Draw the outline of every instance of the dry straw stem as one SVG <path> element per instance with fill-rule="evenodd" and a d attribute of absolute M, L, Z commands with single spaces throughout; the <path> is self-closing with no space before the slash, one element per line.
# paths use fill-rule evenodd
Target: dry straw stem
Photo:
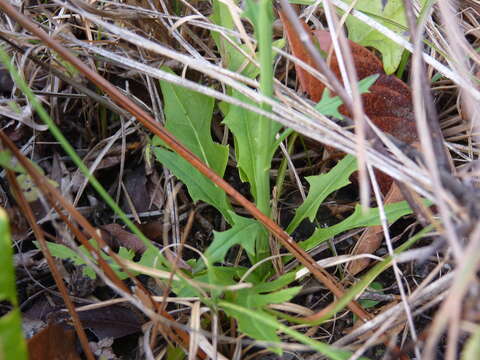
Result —
<path fill-rule="evenodd" d="M 475 87 L 471 86 L 470 77 L 465 78 L 460 74 L 441 63 L 431 56 L 419 50 L 415 50 L 414 45 L 402 37 L 363 13 L 356 10 L 351 10 L 351 14 L 358 19 L 367 24 L 374 29 L 377 30 L 387 37 L 413 54 L 415 52 L 419 54 L 427 64 L 431 65 L 434 68 L 440 73 L 447 78 L 450 79 L 460 86 L 465 88 L 473 97 L 475 100 L 480 101 L 480 92 Z M 340 0 L 330 0 L 333 4 L 344 11 L 349 11 L 350 7 Z M 452 53 L 452 59 L 455 59 L 458 55 L 458 53 Z M 441 0 L 440 2 L 446 4 L 448 1 Z M 455 16 L 452 13 L 451 16 Z"/>
<path fill-rule="evenodd" d="M 9 149 L 32 178 L 33 181 L 42 192 L 52 207 L 58 213 L 60 217 L 69 227 L 72 232 L 99 263 L 102 270 L 97 273 L 105 282 L 109 286 L 122 296 L 129 298 L 131 302 L 153 320 L 174 328 L 167 328 L 167 332 L 166 337 L 171 339 L 174 342 L 186 346 L 189 342 L 189 336 L 187 332 L 183 331 L 177 322 L 166 312 L 157 313 L 153 306 L 153 301 L 150 296 L 141 283 L 135 277 L 130 276 L 135 285 L 133 293 L 116 275 L 108 264 L 100 254 L 98 249 L 92 247 L 83 233 L 78 227 L 73 224 L 59 207 L 63 207 L 68 214 L 85 230 L 91 238 L 95 239 L 102 249 L 106 250 L 115 262 L 122 267 L 123 260 L 118 257 L 109 247 L 99 235 L 95 228 L 60 194 L 58 190 L 41 175 L 37 170 L 18 150 L 6 135 L 0 130 L 0 139 L 4 146 Z M 199 356 L 205 356 L 200 352 Z M 124 269 L 128 275 L 128 270 Z"/>
<path fill-rule="evenodd" d="M 139 73 L 160 79 L 164 79 L 228 102 L 245 107 L 290 127 L 299 132 L 348 153 L 355 154 L 357 141 L 351 137 L 350 133 L 330 120 L 315 112 L 309 104 L 298 97 L 289 89 L 277 84 L 277 96 L 283 103 L 276 102 L 264 97 L 255 90 L 258 86 L 257 82 L 226 70 L 201 58 L 180 38 L 179 41 L 191 55 L 187 56 L 145 39 L 125 29 L 102 20 L 96 14 L 93 6 L 85 10 L 70 8 L 92 23 L 102 27 L 108 36 L 121 39 L 148 50 L 176 61 L 183 66 L 195 69 L 223 84 L 238 90 L 257 103 L 269 103 L 273 109 L 272 113 L 264 112 L 258 107 L 243 103 L 211 88 L 162 72 L 155 64 L 151 66 L 142 62 L 140 56 L 122 57 L 118 52 L 110 51 L 70 38 L 63 38 L 67 44 L 74 44 L 82 50 L 91 54 L 104 56 L 104 61 L 114 63 L 122 68 L 131 69 L 131 73 Z M 426 170 L 407 157 L 390 139 L 381 133 L 377 133 L 393 154 L 387 156 L 374 149 L 368 143 L 365 149 L 365 157 L 368 162 L 399 180 L 403 181 L 420 194 L 429 198 L 438 205 L 443 222 L 446 226 L 450 247 L 455 253 L 455 257 L 463 256 L 465 250 L 459 247 L 456 233 L 459 225 L 468 228 L 469 222 L 475 223 L 475 211 L 466 213 L 463 209 L 476 200 L 476 195 L 443 170 L 441 164 L 436 164 L 431 160 L 438 160 L 438 155 L 427 138 L 428 130 L 424 125 L 428 119 L 423 111 L 419 111 L 417 117 L 424 136 Z M 449 56 L 450 68 L 442 64 L 445 60 L 432 50 L 420 50 L 421 32 L 411 43 L 387 29 L 361 12 L 353 11 L 352 15 L 368 23 L 413 53 L 415 57 L 422 58 L 429 66 L 429 72 L 436 70 L 459 85 L 477 103 L 480 98 L 480 93 L 472 86 L 469 74 L 454 61 L 456 55 L 463 52 L 454 47 L 457 34 L 462 38 L 461 31 L 454 31 L 451 38 L 446 28 L 448 42 L 443 39 L 443 35 L 430 19 L 427 26 L 432 42 L 442 46 L 436 46 Z M 246 43 L 255 43 L 244 33 L 236 33 L 213 25 L 199 15 L 177 22 L 166 20 L 173 30 L 190 25 L 221 32 L 229 36 L 240 38 Z M 416 94 L 420 94 L 417 105 L 418 110 L 428 105 L 428 100 L 424 95 L 422 80 L 417 76 L 414 87 Z M 366 332 L 377 327 L 388 318 L 382 314 L 359 328 Z M 444 324 L 436 320 L 430 341 L 435 341 L 443 331 Z M 405 303 L 395 306 L 395 312 L 385 312 L 399 318 L 403 316 Z M 478 148 L 464 149 L 458 144 L 448 144 L 460 153 L 470 150 L 473 154 L 478 153 Z M 24 34 L 14 36 L 10 33 L 2 34 L 18 41 L 24 41 L 31 38 Z M 455 337 L 456 328 L 452 326 L 449 344 L 449 355 L 454 349 L 452 342 Z M 338 0 L 330 0 L 334 5 L 344 10 L 348 10 L 348 5 Z M 416 310 L 419 303 L 411 296 L 408 301 L 412 309 Z M 420 61 L 414 60 L 415 74 L 425 71 L 419 65 Z M 108 18 L 115 18 L 114 12 L 104 12 L 98 15 Z M 357 329 L 344 338 L 353 341 L 357 334 Z M 446 309 L 453 305 L 458 306 L 460 300 L 457 298 L 450 301 Z M 154 11 L 143 11 L 150 16 L 165 16 Z M 450 224 L 448 218 L 453 212 L 456 216 L 455 223 Z M 470 252 L 469 263 L 475 264 L 475 255 Z M 276 52 L 282 56 L 292 60 L 290 56 L 281 51 Z M 462 284 L 459 296 L 462 300 L 465 284 Z M 449 317 L 458 320 L 457 313 L 451 312 Z M 447 20 L 456 20 L 453 14 L 447 14 Z M 444 290 L 450 286 L 450 281 L 442 284 Z M 139 301 L 127 294 L 134 304 Z M 474 233 L 465 237 L 474 239 Z M 447 185 L 445 178 L 453 182 Z M 439 280 L 452 278 L 448 275 Z M 448 4 L 444 0 L 441 5 Z M 123 11 L 124 16 L 129 12 Z M 306 68 L 307 64 L 300 64 Z M 114 4 L 119 7 L 124 5 Z"/>
<path fill-rule="evenodd" d="M 437 162 L 438 150 L 436 152 L 434 140 L 438 143 L 441 139 L 434 139 L 431 135 L 431 126 L 429 126 L 427 118 L 426 107 L 423 88 L 425 86 L 423 72 L 422 59 L 420 55 L 421 46 L 423 23 L 414 31 L 415 35 L 415 46 L 418 51 L 414 51 L 412 61 L 413 65 L 413 91 L 416 95 L 413 98 L 417 128 L 421 145 L 422 151 L 425 157 L 426 165 L 430 173 L 433 184 L 433 189 L 437 203 L 447 235 L 447 238 L 452 248 L 457 261 L 461 260 L 461 251 L 458 237 L 454 228 L 451 212 L 446 201 L 455 201 L 450 194 L 445 191 L 440 176 L 439 164 Z M 441 154 L 444 154 L 443 149 L 440 145 Z"/>
<path fill-rule="evenodd" d="M 433 323 L 428 331 L 429 335 L 427 339 L 424 354 L 426 359 L 433 359 L 435 356 L 435 349 L 440 339 L 441 334 L 446 330 L 448 331 L 448 344 L 447 348 L 446 359 L 455 359 L 457 352 L 457 344 L 460 329 L 459 325 L 462 308 L 462 303 L 472 283 L 475 279 L 480 263 L 480 224 L 477 224 L 469 239 L 470 241 L 463 254 L 462 261 L 459 263 L 454 275 L 453 284 L 447 297 L 440 308 L 435 315 Z"/>
<path fill-rule="evenodd" d="M 355 342 L 363 335 L 381 327 L 383 323 L 390 319 L 394 319 L 390 327 L 393 327 L 405 321 L 404 316 L 404 304 L 400 303 L 386 310 L 367 323 L 360 326 L 333 344 L 336 346 L 342 347 Z M 413 308 L 416 311 L 429 302 L 434 301 L 437 303 L 443 299 L 451 286 L 454 272 L 444 275 L 424 288 L 415 290 L 409 297 L 409 306 Z"/>
<path fill-rule="evenodd" d="M 368 164 L 368 168 L 372 181 L 373 189 L 380 215 L 382 229 L 388 252 L 392 259 L 392 263 L 395 277 L 400 293 L 410 332 L 412 339 L 415 344 L 415 353 L 418 359 L 420 356 L 420 352 L 416 343 L 417 341 L 417 334 L 414 323 L 411 310 L 406 297 L 406 292 L 403 283 L 403 276 L 397 262 L 394 252 L 394 250 L 390 236 L 388 225 L 387 217 L 385 213 L 380 187 L 375 178 L 372 167 Z M 353 355 L 359 357 L 361 353 L 359 352 Z M 368 349 L 365 345 L 364 350 Z"/>
<path fill-rule="evenodd" d="M 101 20 L 97 17 L 82 10 L 71 8 L 91 21 L 114 34 L 129 42 L 145 49 L 180 62 L 187 66 L 197 70 L 237 90 L 257 103 L 266 103 L 272 107 L 272 113 L 264 111 L 258 107 L 247 104 L 213 89 L 168 73 L 139 62 L 116 55 L 103 49 L 68 38 L 68 40 L 108 58 L 113 59 L 116 63 L 142 72 L 157 78 L 171 82 L 233 104 L 240 106 L 276 121 L 318 141 L 352 154 L 356 153 L 356 144 L 348 130 L 341 128 L 324 116 L 312 110 L 305 115 L 305 109 L 297 100 L 285 105 L 275 101 L 242 84 L 242 82 L 249 86 L 258 87 L 258 83 L 242 76 L 205 61 L 201 61 L 170 49 L 162 45 L 146 39 L 132 32 Z M 408 183 L 411 187 L 424 196 L 429 197 L 429 179 L 420 167 L 416 166 L 406 171 L 405 162 L 412 166 L 414 165 L 403 156 L 397 160 L 379 153 L 369 146 L 367 150 L 367 159 L 374 165 L 398 180 Z M 60 3 L 67 8 L 68 4 Z M 401 150 L 395 152 L 401 155 Z"/>
<path fill-rule="evenodd" d="M 33 33 L 73 65 L 88 78 L 112 97 L 117 104 L 127 110 L 141 122 L 146 128 L 159 137 L 175 151 L 192 164 L 195 168 L 225 191 L 229 195 L 239 203 L 256 218 L 264 224 L 282 243 L 306 268 L 337 297 L 342 297 L 344 293 L 342 286 L 326 271 L 317 265 L 310 255 L 298 246 L 291 237 L 266 215 L 262 213 L 249 201 L 235 190 L 231 185 L 227 183 L 180 143 L 146 112 L 121 93 L 110 83 L 89 68 L 76 57 L 71 54 L 67 50 L 10 5 L 6 3 L 0 3 L 0 7 L 4 9 L 7 14 L 17 20 L 20 24 Z M 372 317 L 353 300 L 348 306 L 351 310 L 365 322 Z M 103 243 L 100 238 L 99 243 Z"/>
<path fill-rule="evenodd" d="M 74 305 L 70 297 L 66 286 L 51 254 L 47 246 L 43 231 L 36 222 L 35 216 L 22 191 L 15 176 L 11 171 L 7 170 L 7 175 L 13 191 L 20 207 L 31 227 L 36 238 L 39 242 L 41 250 L 45 257 L 53 277 L 72 319 L 75 330 L 77 332 L 83 350 L 88 360 L 94 360 L 95 358 L 90 348 L 86 334 Z"/>
<path fill-rule="evenodd" d="M 355 126 L 356 148 L 360 186 L 360 202 L 365 212 L 369 206 L 370 198 L 370 189 L 367 171 L 366 158 L 366 138 L 367 128 L 365 120 L 365 115 L 360 93 L 358 87 L 358 78 L 351 51 L 342 26 L 340 26 L 337 15 L 329 0 L 323 0 L 323 6 L 324 8 L 329 30 L 332 35 L 332 41 L 346 91 L 351 97 L 353 102 L 352 113 Z"/>

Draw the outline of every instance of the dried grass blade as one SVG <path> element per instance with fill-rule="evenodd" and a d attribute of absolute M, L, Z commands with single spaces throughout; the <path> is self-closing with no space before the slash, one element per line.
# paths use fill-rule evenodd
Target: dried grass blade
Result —
<path fill-rule="evenodd" d="M 344 293 L 343 287 L 327 272 L 316 264 L 312 257 L 297 245 L 294 240 L 266 215 L 261 212 L 249 201 L 187 149 L 174 137 L 154 120 L 150 115 L 121 93 L 108 81 L 93 71 L 65 48 L 57 41 L 53 39 L 29 19 L 19 12 L 11 5 L 5 2 L 0 2 L 0 7 L 10 16 L 31 32 L 37 36 L 95 84 L 112 97 L 115 102 L 133 115 L 150 131 L 158 136 L 176 152 L 190 163 L 205 176 L 213 182 L 239 203 L 277 237 L 290 252 L 322 283 L 337 297 L 342 297 Z M 366 321 L 372 317 L 355 301 L 351 301 L 348 306 L 362 321 Z"/>
<path fill-rule="evenodd" d="M 74 305 L 68 293 L 67 288 L 58 270 L 54 260 L 49 250 L 43 233 L 36 221 L 34 214 L 25 197 L 13 173 L 9 170 L 7 170 L 7 176 L 20 208 L 30 224 L 34 233 L 40 244 L 41 249 L 46 259 L 57 287 L 58 288 L 72 319 L 75 330 L 78 336 L 83 350 L 88 360 L 94 360 L 95 358 L 90 348 L 86 334 L 83 328 Z"/>

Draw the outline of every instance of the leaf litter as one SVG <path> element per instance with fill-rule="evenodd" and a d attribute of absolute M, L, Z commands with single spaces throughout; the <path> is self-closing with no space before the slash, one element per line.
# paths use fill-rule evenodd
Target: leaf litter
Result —
<path fill-rule="evenodd" d="M 297 340 L 296 353 L 316 357 L 314 349 L 332 358 L 347 358 L 356 349 L 345 344 L 341 350 L 307 340 L 330 333 L 331 340 L 321 344 L 340 342 L 351 329 L 354 319 L 350 314 L 336 320 L 336 325 L 309 326 L 306 332 L 289 332 L 295 321 L 270 309 L 278 305 L 290 306 L 291 312 L 300 316 L 305 309 L 321 310 L 333 302 L 333 297 L 315 282 L 296 279 L 290 274 L 272 273 L 267 267 L 253 264 L 264 258 L 257 243 L 267 233 L 220 189 L 157 139 L 150 139 L 147 146 L 128 144 L 145 144 L 148 134 L 139 128 L 125 134 L 123 113 L 112 111 L 77 93 L 69 82 L 50 79 L 48 70 L 25 58 L 22 69 L 26 78 L 32 77 L 31 84 L 78 153 L 84 156 L 114 132 L 120 131 L 115 146 L 95 169 L 95 174 L 131 218 L 141 221 L 143 230 L 149 228 L 159 250 L 167 245 L 180 256 L 182 263 L 170 264 L 158 253 L 149 251 L 138 237 L 123 227 L 90 186 L 86 187 L 77 205 L 100 231 L 119 258 L 168 272 L 174 268 L 183 277 L 162 281 L 135 274 L 152 294 L 178 297 L 178 303 L 168 303 L 166 309 L 180 325 L 188 326 L 193 302 L 202 298 L 201 331 L 221 331 L 216 350 L 230 358 L 235 352 L 242 358 L 265 358 L 259 347 L 264 347 L 273 354 L 280 354 L 287 341 Z M 283 226 L 307 250 L 325 249 L 315 255 L 315 260 L 351 254 L 385 255 L 377 207 L 365 215 L 356 204 L 355 179 L 349 175 L 357 169 L 353 160 L 346 170 L 341 167 L 350 157 L 337 161 L 330 146 L 308 142 L 303 146 L 297 142 L 291 148 L 291 164 L 287 169 L 283 193 L 276 207 Z M 255 199 L 256 153 L 258 131 L 254 122 L 258 114 L 163 81 L 159 85 L 157 80 L 109 59 L 91 57 L 87 53 L 79 55 L 85 61 L 94 64 L 142 106 L 155 113 L 159 121 L 164 118 L 166 127 L 219 174 L 235 181 L 234 185 L 250 198 Z M 236 30 L 254 35 L 252 25 L 244 17 L 239 25 L 237 16 L 243 16 L 236 2 L 214 1 L 214 10 L 203 0 L 187 6 L 182 2 L 167 2 L 166 8 L 151 10 L 144 4 L 109 4 L 116 11 L 136 14 L 137 18 L 149 17 L 149 22 L 121 19 L 123 26 L 167 44 L 177 52 L 243 71 L 244 75 L 254 80 L 260 72 L 243 54 L 258 57 L 237 36 Z M 404 50 L 379 33 L 349 16 L 346 21 L 354 63 L 360 80 L 376 75 L 361 91 L 365 113 L 382 130 L 408 145 L 418 141 L 412 89 L 394 74 Z M 0 74 L 0 90 L 10 113 L 1 113 L 2 130 L 43 170 L 45 178 L 55 179 L 67 199 L 77 195 L 78 185 L 59 184 L 59 162 L 72 180 L 76 169 L 48 133 L 35 126 L 41 122 L 32 112 L 14 116 L 4 99 L 25 106 L 21 94 L 12 92 L 13 84 L 2 70 Z M 35 252 L 34 240 L 16 205 L 16 200 L 2 180 L 2 206 L 7 208 L 17 244 L 16 255 L 30 253 L 28 262 L 19 262 L 17 283 L 24 315 L 47 298 L 61 306 L 41 256 Z M 470 140 L 467 122 L 458 116 L 456 85 L 438 76 L 432 84 L 448 146 L 452 152 L 455 164 L 469 181 L 474 181 L 471 158 L 479 151 Z M 130 307 L 111 305 L 104 310 L 85 312 L 82 321 L 100 350 L 102 338 L 115 338 L 105 348 L 122 341 L 123 336 L 146 336 L 140 325 L 148 322 L 148 316 L 138 314 Z M 43 230 L 57 250 L 58 266 L 74 290 L 95 273 L 75 249 L 65 252 L 72 234 L 56 220 L 35 189 L 29 187 L 41 212 Z M 310 109 L 340 120 L 351 118 L 351 113 L 334 92 L 327 93 L 325 85 L 299 66 L 287 74 L 288 64 L 282 57 L 276 57 L 276 77 L 285 79 L 289 87 L 278 88 L 286 94 L 299 82 L 301 89 L 317 106 Z M 136 49 L 123 39 L 109 35 L 103 39 L 94 23 L 67 16 L 51 23 L 57 26 L 74 20 L 71 35 L 82 41 L 96 36 L 105 49 L 156 67 L 164 64 L 153 52 Z M 413 289 L 425 276 L 418 277 L 415 266 L 420 266 L 434 279 L 442 280 L 438 272 L 452 266 L 445 256 L 446 248 L 431 248 L 433 242 L 426 238 L 416 244 L 442 257 L 441 261 L 431 258 L 419 259 L 401 268 Z M 401 3 L 391 0 L 382 8 L 382 2 L 358 2 L 357 8 L 401 34 L 407 22 L 400 13 Z M 384 194 L 387 217 L 391 223 L 411 211 L 392 183 L 392 177 L 376 172 Z M 207 88 L 219 89 L 245 103 L 255 105 L 253 100 L 230 87 L 199 72 L 173 63 L 176 73 Z M 117 296 L 104 280 L 96 279 L 90 292 L 80 293 L 78 305 L 107 303 Z M 374 267 L 352 270 L 355 260 L 344 266 L 336 266 L 332 272 L 337 281 L 353 285 Z M 315 68 L 315 63 L 295 37 L 295 33 L 283 19 L 289 47 L 294 56 Z M 413 216 L 393 226 L 391 232 L 401 245 L 419 228 Z M 154 352 L 173 354 L 180 345 L 165 341 L 159 324 L 149 340 Z M 382 271 L 372 286 L 381 285 L 383 294 L 398 296 L 398 286 L 389 271 Z M 311 29 L 303 24 L 325 56 L 333 43 L 328 31 Z M 389 351 L 384 345 L 369 342 L 369 337 L 358 337 L 368 358 L 379 358 Z M 300 169 L 300 184 L 308 191 L 305 203 L 294 196 L 299 185 L 292 173 Z M 420 346 L 411 337 L 398 355 L 407 356 Z M 131 286 L 128 275 L 105 254 L 106 262 Z M 337 78 L 341 77 L 337 58 L 333 52 L 328 65 Z M 54 14 L 52 9 L 33 6 L 25 10 L 31 14 Z M 381 314 L 396 302 L 368 303 Z M 426 329 L 431 323 L 420 316 L 414 319 L 418 331 Z M 365 238 L 379 240 L 376 245 L 353 250 Z M 196 221 L 188 226 L 187 219 L 192 210 L 209 226 Z M 311 8 L 317 23 L 324 20 L 322 8 Z M 396 330 L 386 334 L 392 336 L 403 327 L 405 314 L 399 314 Z M 50 57 L 57 68 L 58 55 L 42 48 L 44 58 Z M 364 226 L 368 229 L 359 236 L 341 236 Z M 318 221 L 322 212 L 326 213 L 331 226 L 326 227 Z M 229 346 L 227 339 L 242 335 L 236 348 Z M 302 106 L 290 92 L 288 100 L 298 110 Z M 276 255 L 291 260 L 290 267 L 297 265 L 288 253 L 281 251 Z M 438 298 L 419 288 L 421 295 L 435 302 Z M 302 227 L 313 226 L 314 231 L 301 237 Z M 475 326 L 475 314 L 465 313 L 465 318 Z M 470 297 L 465 296 L 469 311 L 475 311 Z M 57 309 L 50 312 L 53 322 L 69 323 L 55 318 Z M 151 20 L 152 11 L 162 14 L 161 20 Z M 475 25 L 467 15 L 463 21 L 466 27 Z M 211 132 L 212 122 L 225 133 Z M 464 354 L 475 353 L 470 341 Z M 397 191 L 390 204 L 388 190 Z M 380 57 L 364 46 L 377 48 Z M 237 290 L 224 290 L 237 285 L 246 286 Z M 281 124 L 275 124 L 275 132 L 282 132 Z M 471 47 L 478 46 L 477 38 L 472 38 Z M 281 156 L 273 147 L 270 156 Z M 207 346 L 197 353 L 204 358 Z M 341 136 L 348 136 L 350 130 L 347 126 Z M 121 167 L 126 170 L 122 177 L 117 176 Z M 450 341 L 440 352 L 454 346 Z M 121 329 L 123 333 L 113 334 L 111 329 Z M 185 183 L 186 188 L 168 184 Z M 435 32 L 441 32 L 431 19 Z M 24 48 L 34 46 L 23 41 Z M 220 309 L 220 317 L 211 311 Z M 281 326 L 277 319 L 287 319 Z M 82 276 L 73 276 L 79 269 Z"/>

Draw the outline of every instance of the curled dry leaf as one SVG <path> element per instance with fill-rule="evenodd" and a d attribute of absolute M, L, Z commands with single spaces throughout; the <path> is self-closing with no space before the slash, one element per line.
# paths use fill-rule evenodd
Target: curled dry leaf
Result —
<path fill-rule="evenodd" d="M 376 55 L 366 48 L 353 42 L 349 41 L 353 59 L 359 80 L 374 74 L 379 74 L 378 79 L 370 88 L 368 93 L 362 94 L 364 109 L 366 114 L 381 130 L 394 136 L 408 144 L 414 143 L 417 138 L 410 87 L 394 76 L 385 74 L 380 60 Z M 302 67 L 296 64 L 296 72 L 302 90 L 315 102 L 320 101 L 326 85 Z M 280 18 L 284 25 L 290 47 L 294 56 L 315 68 L 314 62 L 305 48 L 298 35 L 284 14 L 279 10 Z M 306 24 L 302 23 L 306 30 L 311 36 L 311 41 L 317 44 L 320 50 L 327 54 L 332 50 L 332 40 L 329 32 L 322 30 L 310 30 Z M 340 79 L 341 75 L 336 55 L 332 54 L 329 65 L 333 73 Z M 340 105 L 339 112 L 343 115 L 350 117 L 350 113 L 344 105 Z"/>
<path fill-rule="evenodd" d="M 369 254 L 374 253 L 381 245 L 383 238 L 383 229 L 381 225 L 376 226 L 372 226 L 365 229 L 356 243 L 352 251 L 351 250 L 352 255 Z M 350 262 L 346 268 L 346 269 L 350 274 L 355 275 L 362 271 L 371 263 L 371 259 L 367 258 L 362 258 Z M 403 200 L 403 196 L 397 184 L 393 182 L 385 198 L 384 203 L 389 204 L 401 201 Z"/>
<path fill-rule="evenodd" d="M 76 335 L 74 330 L 62 328 L 62 325 L 50 324 L 45 328 L 30 339 L 29 338 L 28 345 L 30 359 L 35 360 L 79 360 L 81 359 L 76 350 Z"/>
<path fill-rule="evenodd" d="M 103 239 L 106 243 L 115 248 L 121 246 L 138 253 L 142 254 L 146 249 L 145 245 L 138 236 L 125 230 L 118 224 L 114 223 L 110 224 L 107 224 L 100 227 Z"/>
<path fill-rule="evenodd" d="M 361 95 L 365 113 L 378 128 L 407 144 L 414 144 L 417 140 L 416 127 L 410 88 L 403 82 L 394 76 L 385 74 L 380 59 L 368 49 L 356 43 L 348 41 L 359 80 L 375 74 L 379 75 L 375 83 L 370 87 L 368 92 Z M 290 47 L 294 56 L 311 66 L 315 68 L 315 63 L 304 46 L 294 28 L 283 13 L 279 10 L 279 15 L 284 27 Z M 296 73 L 302 90 L 309 96 L 312 101 L 317 102 L 322 98 L 326 85 L 302 67 L 296 64 Z M 353 251 L 353 255 L 375 252 L 380 245 L 383 237 L 382 230 L 380 226 L 367 229 L 360 238 Z M 403 199 L 397 186 L 389 176 L 377 170 L 376 177 L 382 191 L 386 195 L 385 204 L 396 202 Z M 312 42 L 316 43 L 321 51 L 326 54 L 331 53 L 332 41 L 330 33 L 323 30 L 310 30 L 305 22 L 301 22 L 310 37 Z M 355 274 L 361 271 L 369 264 L 370 260 L 362 259 L 350 263 L 347 269 L 350 273 Z M 333 52 L 328 65 L 337 78 L 341 79 L 340 67 L 336 56 Z M 341 105 L 338 112 L 345 116 L 352 117 L 345 105 Z"/>

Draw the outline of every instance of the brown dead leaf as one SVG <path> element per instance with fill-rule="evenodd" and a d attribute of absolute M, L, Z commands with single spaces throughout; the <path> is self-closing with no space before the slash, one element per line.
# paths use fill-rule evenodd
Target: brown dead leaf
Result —
<path fill-rule="evenodd" d="M 349 40 L 351 51 L 359 80 L 371 75 L 379 74 L 377 81 L 371 86 L 368 93 L 362 94 L 362 98 L 365 112 L 370 118 L 381 130 L 394 136 L 406 143 L 411 145 L 417 138 L 410 87 L 394 76 L 386 75 L 383 70 L 383 65 L 377 56 L 366 48 Z M 296 72 L 302 90 L 315 102 L 320 101 L 325 87 L 323 83 L 300 66 L 296 65 Z M 280 18 L 284 25 L 290 47 L 294 56 L 315 68 L 314 62 L 300 40 L 293 27 L 283 13 L 279 11 Z M 305 28 L 310 35 L 313 42 L 318 44 L 320 50 L 327 54 L 331 51 L 332 40 L 329 32 L 322 30 L 310 30 L 306 23 L 302 23 Z M 329 66 L 337 78 L 341 78 L 338 62 L 334 53 L 330 60 Z M 338 110 L 344 115 L 350 117 L 352 116 L 343 104 Z"/>
<path fill-rule="evenodd" d="M 352 255 L 371 254 L 375 252 L 380 246 L 383 239 L 383 230 L 381 225 L 377 226 L 368 227 L 362 234 L 352 250 Z M 384 205 L 391 204 L 403 200 L 403 196 L 397 184 L 393 182 L 384 200 Z M 350 274 L 354 275 L 365 269 L 370 263 L 372 259 L 366 258 L 355 260 L 349 263 L 347 270 Z"/>
<path fill-rule="evenodd" d="M 51 324 L 28 340 L 28 350 L 30 360 L 79 360 L 81 359 L 76 350 L 75 341 L 76 343 L 76 332 L 70 329 L 66 329 L 60 325 L 55 324 Z"/>
<path fill-rule="evenodd" d="M 118 305 L 111 305 L 111 306 L 83 311 L 79 311 L 79 317 L 83 326 L 91 330 L 99 340 L 106 338 L 111 338 L 115 339 L 140 332 L 142 324 L 144 321 L 142 315 L 137 310 Z"/>
<path fill-rule="evenodd" d="M 109 246 L 116 248 L 120 246 L 124 247 L 137 253 L 142 254 L 146 250 L 146 246 L 140 238 L 134 234 L 129 232 L 124 229 L 118 224 L 114 223 L 110 224 L 107 224 L 100 227 L 102 233 L 102 237 Z"/>
<path fill-rule="evenodd" d="M 124 179 L 125 188 L 128 193 L 129 201 L 125 198 L 122 205 L 122 208 L 129 212 L 133 212 L 131 208 L 133 205 L 135 212 L 143 212 L 149 210 L 149 205 L 151 202 L 151 197 L 149 191 L 147 187 L 147 177 L 143 166 L 139 166 L 132 170 L 133 171 L 126 172 Z"/>
<path fill-rule="evenodd" d="M 291 50 L 293 55 L 307 64 L 315 69 L 315 63 L 303 45 L 298 35 L 295 31 L 292 25 L 282 11 L 279 11 L 279 15 L 284 27 Z M 325 85 L 310 73 L 301 67 L 302 66 L 295 65 L 296 72 L 298 80 L 303 91 L 307 93 L 313 101 L 320 101 Z M 311 32 L 306 23 L 302 23 L 307 33 Z M 319 85 L 321 89 L 317 89 Z"/>
<path fill-rule="evenodd" d="M 352 56 L 359 80 L 374 74 L 379 75 L 375 83 L 370 87 L 369 92 L 361 95 L 365 113 L 377 127 L 407 144 L 414 144 L 417 139 L 416 126 L 410 88 L 403 82 L 394 76 L 385 74 L 381 62 L 377 56 L 366 48 L 349 40 Z M 298 58 L 314 68 L 314 62 L 300 40 L 298 35 L 284 14 L 279 10 L 279 15 L 284 27 L 292 53 Z M 353 251 L 353 255 L 376 252 L 383 238 L 382 226 L 375 226 L 369 228 L 362 234 Z M 314 102 L 320 101 L 325 88 L 324 84 L 300 66 L 295 65 L 297 76 L 302 89 Z M 383 194 L 387 193 L 385 200 L 385 205 L 403 200 L 398 187 L 389 176 L 379 171 L 375 171 L 377 179 Z M 302 22 L 303 26 L 310 35 L 311 41 L 318 44 L 320 50 L 326 54 L 331 53 L 332 40 L 329 32 L 322 30 L 310 30 L 306 23 Z M 370 263 L 370 259 L 361 259 L 351 262 L 347 269 L 352 274 L 356 274 L 364 269 Z M 329 64 L 330 68 L 337 78 L 341 79 L 337 56 L 333 52 Z M 339 112 L 345 116 L 352 117 L 345 105 L 340 105 Z"/>
<path fill-rule="evenodd" d="M 0 93 L 11 93 L 15 85 L 12 79 L 8 70 L 3 68 L 0 68 Z"/>

